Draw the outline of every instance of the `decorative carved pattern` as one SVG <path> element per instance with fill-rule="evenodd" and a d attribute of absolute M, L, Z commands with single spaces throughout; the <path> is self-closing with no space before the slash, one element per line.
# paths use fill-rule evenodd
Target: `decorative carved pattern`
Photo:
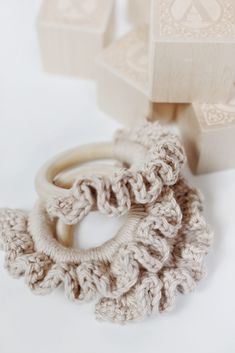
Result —
<path fill-rule="evenodd" d="M 199 38 L 212 38 L 214 37 L 218 38 L 231 37 L 235 34 L 235 7 L 232 0 L 209 0 L 205 1 L 199 0 L 158 0 L 158 15 L 159 13 L 158 24 L 159 29 L 158 32 L 160 37 L 171 37 L 176 38 L 183 37 L 196 39 Z"/>
<path fill-rule="evenodd" d="M 126 78 L 133 82 L 135 86 L 137 86 L 144 91 L 147 91 L 148 87 L 148 29 L 144 26 L 127 34 L 125 37 L 115 43 L 110 49 L 106 50 L 105 55 L 103 58 L 105 62 L 109 64 L 113 69 Z"/>
<path fill-rule="evenodd" d="M 201 107 L 203 114 L 200 118 L 200 122 L 206 127 L 208 128 L 223 125 L 230 125 L 235 124 L 235 102 L 227 105 L 219 104 L 215 105 L 209 104 L 203 104 Z"/>

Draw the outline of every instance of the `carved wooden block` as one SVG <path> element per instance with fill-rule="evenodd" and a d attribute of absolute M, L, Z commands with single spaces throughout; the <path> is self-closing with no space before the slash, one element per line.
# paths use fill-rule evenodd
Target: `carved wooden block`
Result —
<path fill-rule="evenodd" d="M 39 41 L 43 66 L 46 72 L 52 73 L 70 75 L 78 75 L 85 78 L 94 78 L 95 66 L 94 58 L 103 48 L 111 42 L 113 33 L 113 27 L 114 21 L 113 17 L 114 11 L 114 0 L 44 0 L 41 7 L 37 22 L 38 34 Z"/>
<path fill-rule="evenodd" d="M 190 167 L 192 171 L 196 174 L 212 172 L 226 169 L 235 168 L 235 100 L 231 103 L 226 105 L 220 104 L 213 105 L 211 104 L 204 104 L 182 105 L 178 110 L 178 120 Z"/>
<path fill-rule="evenodd" d="M 134 25 L 149 24 L 150 20 L 150 10 L 151 0 L 128 0 L 128 17 L 129 21 L 133 23 Z"/>
<path fill-rule="evenodd" d="M 151 29 L 150 68 L 150 96 L 153 101 L 162 102 L 172 102 L 185 103 L 196 102 L 221 103 L 226 101 L 235 80 L 235 0 L 152 0 Z"/>
<path fill-rule="evenodd" d="M 147 26 L 142 26 L 125 35 L 102 52 L 97 61 L 97 98 L 99 107 L 107 114 L 124 124 L 130 126 L 143 119 L 148 118 L 152 120 L 158 118 L 173 118 L 175 105 L 163 105 L 157 106 L 149 100 L 148 93 L 149 82 L 148 77 L 148 63 L 149 59 L 148 52 L 148 35 L 149 31 Z"/>

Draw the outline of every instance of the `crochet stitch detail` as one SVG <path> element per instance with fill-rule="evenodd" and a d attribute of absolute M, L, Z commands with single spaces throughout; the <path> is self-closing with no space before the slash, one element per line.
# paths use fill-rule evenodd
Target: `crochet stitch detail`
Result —
<path fill-rule="evenodd" d="M 63 262 L 56 262 L 49 256 L 36 250 L 30 229 L 27 214 L 17 210 L 0 210 L 0 240 L 1 248 L 6 252 L 5 265 L 10 274 L 16 277 L 24 276 L 26 285 L 37 294 L 46 294 L 63 284 L 66 296 L 73 301 L 87 301 L 98 299 L 96 306 L 96 315 L 98 319 L 121 323 L 142 319 L 152 314 L 158 314 L 172 309 L 175 303 L 177 294 L 190 292 L 194 289 L 197 282 L 205 276 L 204 260 L 213 241 L 213 235 L 203 217 L 201 195 L 197 190 L 189 187 L 181 176 L 174 186 L 164 186 L 157 200 L 145 206 L 145 210 L 133 235 L 132 241 L 121 244 L 111 262 L 93 261 L 85 261 L 81 263 Z M 48 224 L 53 221 L 48 217 Z"/>
<path fill-rule="evenodd" d="M 102 213 L 109 216 L 120 216 L 126 213 L 130 209 L 132 202 L 145 205 L 153 202 L 157 199 L 165 185 L 174 185 L 178 179 L 182 168 L 185 162 L 185 154 L 181 143 L 178 137 L 165 129 L 157 122 L 154 123 L 146 122 L 130 131 L 120 131 L 115 135 L 114 144 L 114 153 L 117 157 L 129 154 L 129 151 L 125 149 L 126 143 L 136 144 L 136 149 L 140 148 L 145 151 L 144 157 L 142 161 L 138 161 L 138 153 L 137 156 L 137 165 L 131 165 L 121 169 L 110 177 L 105 176 L 101 177 L 79 177 L 75 182 L 68 197 L 54 197 L 47 201 L 47 210 L 51 217 L 58 217 L 66 224 L 75 224 L 82 220 L 91 210 L 97 209 Z"/>

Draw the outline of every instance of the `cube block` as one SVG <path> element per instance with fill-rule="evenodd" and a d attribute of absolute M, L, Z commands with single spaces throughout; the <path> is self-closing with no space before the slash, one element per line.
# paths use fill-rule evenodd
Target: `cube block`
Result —
<path fill-rule="evenodd" d="M 216 104 L 226 102 L 230 93 L 235 80 L 235 0 L 152 0 L 150 39 L 150 100 L 159 102 L 192 103 L 190 102 L 204 103 L 204 102 Z"/>
<path fill-rule="evenodd" d="M 113 117 L 125 125 L 131 126 L 139 121 L 147 118 L 151 120 L 158 118 L 163 118 L 172 119 L 175 111 L 175 105 L 164 104 L 157 106 L 149 100 L 148 93 L 149 82 L 148 73 L 148 65 L 149 61 L 148 48 L 148 36 L 149 30 L 148 26 L 142 26 L 131 31 L 119 39 L 101 53 L 97 61 L 97 94 L 98 104 L 101 109 L 109 115 Z"/>
<path fill-rule="evenodd" d="M 95 68 L 94 57 L 106 46 L 111 42 L 113 36 L 114 14 L 114 0 L 44 0 L 41 7 L 37 22 L 38 35 L 43 66 L 45 70 L 50 73 L 79 76 L 86 78 L 94 78 Z"/>
<path fill-rule="evenodd" d="M 233 101 L 228 104 L 202 104 L 182 105 L 179 107 L 177 115 L 179 124 L 182 134 L 183 141 L 187 154 L 189 165 L 192 171 L 196 174 L 206 173 L 233 168 L 235 168 L 235 101 Z"/>

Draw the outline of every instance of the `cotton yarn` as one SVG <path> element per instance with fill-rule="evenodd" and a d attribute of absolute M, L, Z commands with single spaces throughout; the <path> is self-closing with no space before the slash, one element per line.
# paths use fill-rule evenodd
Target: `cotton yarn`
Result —
<path fill-rule="evenodd" d="M 80 178 L 75 181 L 69 197 L 65 199 L 55 197 L 46 202 L 38 201 L 30 214 L 17 210 L 4 209 L 0 211 L 0 246 L 6 252 L 5 267 L 13 277 L 24 276 L 26 285 L 38 294 L 46 294 L 63 285 L 66 296 L 77 303 L 97 299 L 95 312 L 98 319 L 121 323 L 139 320 L 153 314 L 160 314 L 173 308 L 178 293 L 189 293 L 206 274 L 205 265 L 205 257 L 213 242 L 213 235 L 203 216 L 203 206 L 201 194 L 197 189 L 191 188 L 180 173 L 185 160 L 183 148 L 177 137 L 156 124 L 147 123 L 136 128 L 131 132 L 120 132 L 115 139 L 117 146 L 116 152 L 119 156 L 128 152 L 120 148 L 131 140 L 146 150 L 145 159 L 136 163 L 133 169 L 128 166 L 123 166 L 119 173 L 109 178 Z M 67 224 L 74 224 L 82 220 L 94 208 L 110 217 L 128 213 L 128 221 L 113 239 L 102 245 L 98 252 L 95 248 L 83 253 L 78 249 L 68 249 L 59 244 L 53 236 L 55 231 L 54 224 L 58 216 Z"/>
<path fill-rule="evenodd" d="M 128 162 L 131 158 L 132 165 L 121 169 L 113 174 L 110 178 L 93 176 L 88 178 L 84 177 L 78 178 L 75 182 L 67 197 L 55 197 L 50 199 L 47 203 L 47 211 L 53 217 L 58 217 L 66 224 L 76 224 L 86 216 L 92 209 L 96 208 L 102 213 L 109 216 L 120 216 L 126 213 L 130 208 L 132 202 L 140 204 L 147 204 L 155 201 L 158 197 L 164 185 L 174 185 L 178 178 L 185 162 L 185 154 L 181 143 L 178 137 L 161 126 L 158 122 L 154 123 L 147 122 L 136 127 L 130 131 L 120 131 L 115 135 L 113 151 L 115 157 L 119 160 Z"/>

